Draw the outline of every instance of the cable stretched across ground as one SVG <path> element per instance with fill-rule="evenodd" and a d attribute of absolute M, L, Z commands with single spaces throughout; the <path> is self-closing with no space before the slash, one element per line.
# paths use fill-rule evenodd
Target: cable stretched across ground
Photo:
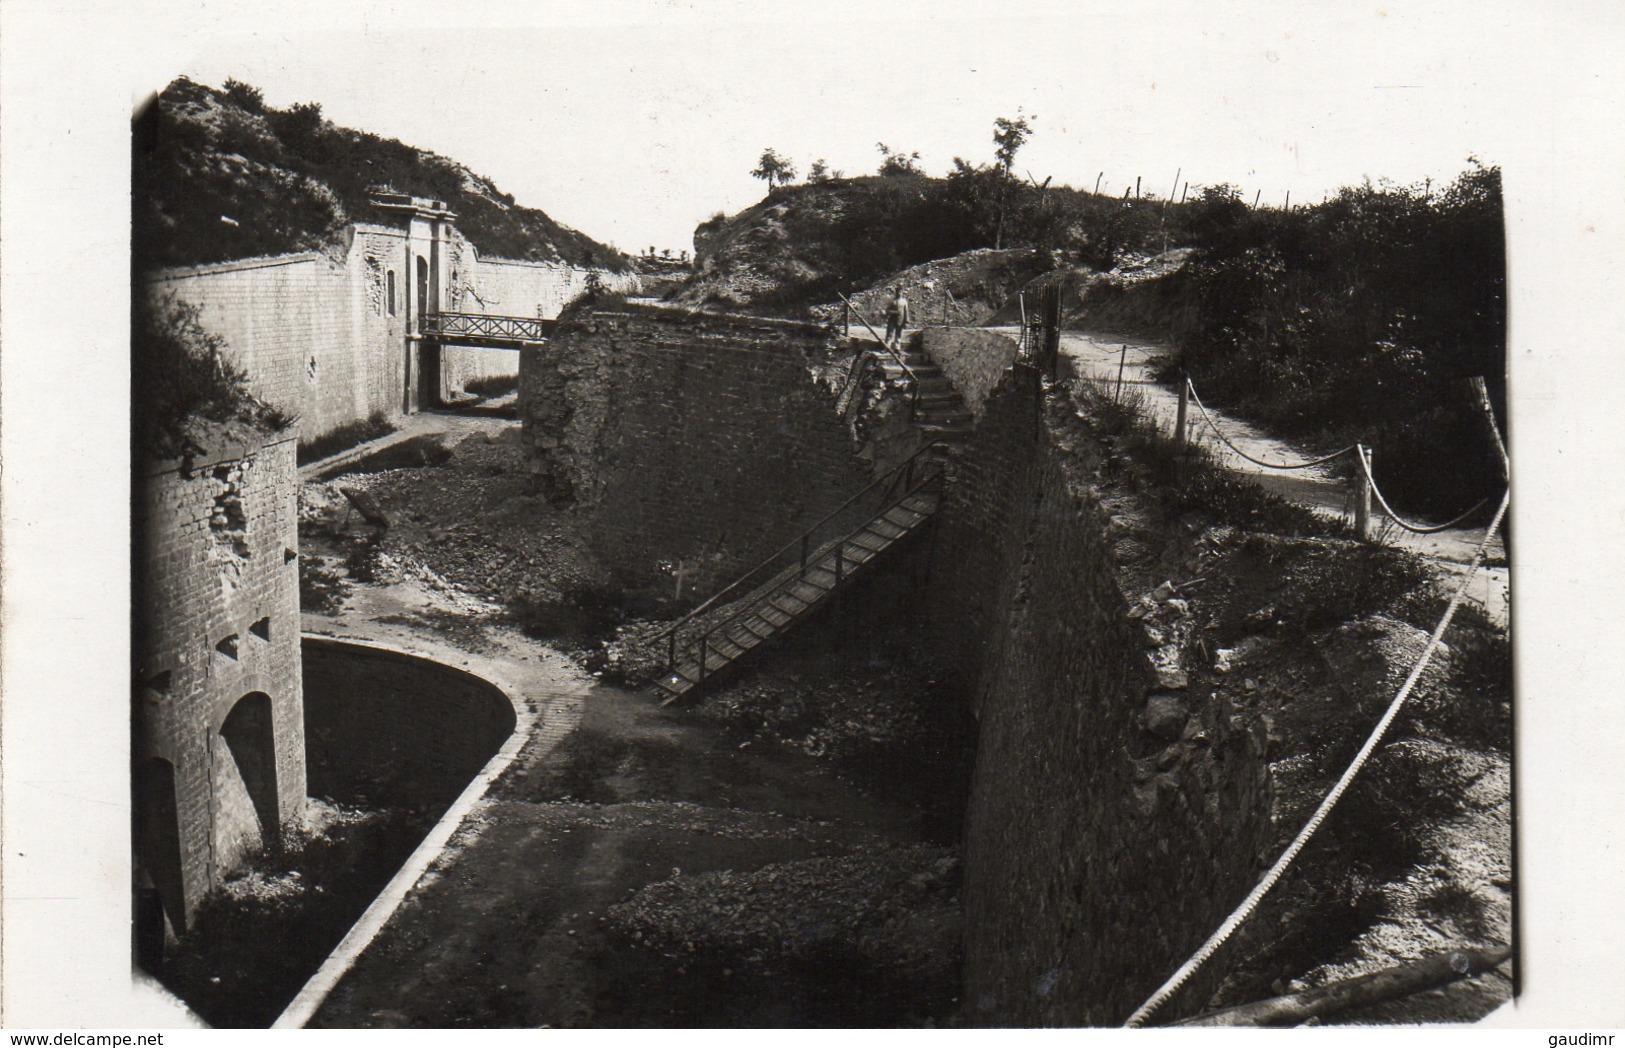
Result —
<path fill-rule="evenodd" d="M 1125 1027 L 1143 1026 L 1167 1000 L 1198 971 L 1252 914 L 1263 898 L 1274 886 L 1320 827 L 1380 743 L 1434 654 L 1462 602 L 1469 584 L 1481 565 L 1486 551 L 1508 508 L 1510 496 L 1509 490 L 1502 498 L 1494 517 L 1422 653 L 1396 695 L 1356 756 L 1301 831 L 1239 906 L 1183 965 L 1128 1018 Z"/>
<path fill-rule="evenodd" d="M 1235 453 L 1248 461 L 1265 468 L 1284 471 L 1303 469 L 1327 463 L 1357 448 L 1357 444 L 1350 445 L 1328 455 L 1299 463 L 1287 464 L 1270 463 L 1254 457 L 1235 445 L 1224 435 L 1208 412 L 1188 377 L 1185 382 L 1191 396 L 1203 417 L 1222 443 Z"/>

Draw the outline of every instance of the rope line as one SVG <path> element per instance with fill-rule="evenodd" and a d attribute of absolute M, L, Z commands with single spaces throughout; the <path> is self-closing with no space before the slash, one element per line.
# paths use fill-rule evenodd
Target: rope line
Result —
<path fill-rule="evenodd" d="M 1301 469 L 1327 463 L 1355 449 L 1358 445 L 1350 445 L 1326 456 L 1294 464 L 1280 464 L 1263 461 L 1248 454 L 1231 442 L 1222 432 L 1207 411 L 1193 385 L 1187 377 L 1186 384 L 1200 412 L 1219 439 L 1235 453 L 1248 461 L 1265 468 L 1286 471 Z"/>
<path fill-rule="evenodd" d="M 1481 499 L 1466 511 L 1446 523 L 1430 526 L 1418 525 L 1408 521 L 1398 515 L 1383 496 L 1374 479 L 1367 456 L 1363 451 L 1359 456 L 1361 467 L 1365 474 L 1371 491 L 1384 511 L 1393 523 L 1404 530 L 1417 534 L 1434 534 L 1454 527 L 1475 513 L 1488 503 L 1488 498 Z"/>
<path fill-rule="evenodd" d="M 1266 894 L 1270 891 L 1318 829 L 1377 747 L 1425 669 L 1465 595 L 1468 584 L 1477 572 L 1491 539 L 1499 527 L 1509 504 L 1509 490 L 1502 498 L 1498 509 L 1442 617 L 1430 636 L 1426 647 L 1396 695 L 1356 756 L 1304 827 L 1242 903 L 1208 939 L 1124 1024 L 1128 1027 L 1141 1027 L 1229 938 L 1251 915 Z"/>
<path fill-rule="evenodd" d="M 1432 534 L 1451 529 L 1481 510 L 1491 500 L 1487 497 L 1480 500 L 1468 509 L 1446 523 L 1430 526 L 1413 523 L 1402 517 L 1393 509 L 1377 486 L 1368 458 L 1359 444 L 1351 445 L 1323 457 L 1295 464 L 1280 464 L 1267 462 L 1249 455 L 1225 437 L 1205 407 L 1189 378 L 1184 381 L 1201 414 L 1220 441 L 1241 458 L 1265 468 L 1286 471 L 1306 468 L 1326 463 L 1354 450 L 1372 492 L 1392 523 L 1404 530 L 1417 534 Z M 1497 429 L 1495 433 L 1498 447 L 1500 443 L 1499 433 Z"/>

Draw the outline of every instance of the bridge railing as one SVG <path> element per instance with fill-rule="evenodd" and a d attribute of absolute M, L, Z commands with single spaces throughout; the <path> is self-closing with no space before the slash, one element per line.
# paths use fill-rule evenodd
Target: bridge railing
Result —
<path fill-rule="evenodd" d="M 511 316 L 477 313 L 451 312 L 425 313 L 422 319 L 422 332 L 424 336 L 448 340 L 455 339 L 516 343 L 545 341 L 551 334 L 557 321 L 535 317 Z"/>

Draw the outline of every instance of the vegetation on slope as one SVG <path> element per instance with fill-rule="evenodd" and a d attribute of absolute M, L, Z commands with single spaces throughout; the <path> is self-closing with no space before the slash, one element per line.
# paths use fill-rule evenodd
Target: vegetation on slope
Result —
<path fill-rule="evenodd" d="M 1005 248 L 1064 253 L 1097 268 L 1110 268 L 1123 251 L 1159 250 L 1176 221 L 1181 206 L 1148 199 L 1126 201 L 1054 185 L 1004 180 L 1001 169 L 955 160 L 955 170 L 944 178 L 927 177 L 913 169 L 887 175 L 832 179 L 775 188 L 758 203 L 733 216 L 718 214 L 695 229 L 696 277 L 675 297 L 690 305 L 791 315 L 874 285 L 902 269 L 1000 243 Z"/>
<path fill-rule="evenodd" d="M 1379 485 L 1402 504 L 1427 513 L 1454 514 L 1499 491 L 1501 466 L 1468 377 L 1483 376 L 1500 411 L 1505 391 L 1505 269 L 1500 170 L 1475 164 L 1441 191 L 1388 185 L 1345 188 L 1322 204 L 1285 211 L 1252 209 L 1229 187 L 1209 188 L 1184 217 L 1185 239 L 1196 249 L 1180 277 L 1194 306 L 1175 333 L 1180 351 L 1164 377 L 1187 371 L 1205 397 L 1284 436 L 1339 445 L 1357 439 L 1373 448 Z"/>
<path fill-rule="evenodd" d="M 222 339 L 200 326 L 196 306 L 170 298 L 156 302 L 137 295 L 132 327 L 132 404 L 140 406 L 132 414 L 132 436 L 138 460 L 176 457 L 202 450 L 196 442 L 200 429 L 213 424 L 230 428 L 245 426 L 257 433 L 286 429 L 294 420 L 253 397 L 248 391 L 246 374 L 224 358 Z"/>
<path fill-rule="evenodd" d="M 158 266 L 200 264 L 240 258 L 338 246 L 348 223 L 390 220 L 369 201 L 374 192 L 392 192 L 445 200 L 458 215 L 458 227 L 485 255 L 625 270 L 629 264 L 618 252 L 556 222 L 540 210 L 517 206 L 512 196 L 454 161 L 381 136 L 337 126 L 323 118 L 319 103 L 300 103 L 281 111 L 265 106 L 258 90 L 230 80 L 220 91 L 182 78 L 168 86 L 136 120 L 132 170 L 134 259 L 138 270 Z"/>

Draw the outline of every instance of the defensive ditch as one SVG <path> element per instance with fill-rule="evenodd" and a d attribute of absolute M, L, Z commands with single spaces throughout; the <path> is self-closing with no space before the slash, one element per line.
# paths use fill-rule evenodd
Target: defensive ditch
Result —
<path fill-rule="evenodd" d="M 500 688 L 472 674 L 430 659 L 366 645 L 306 636 L 302 644 L 304 703 L 309 800 L 304 823 L 285 828 L 280 848 L 262 854 L 205 900 L 191 930 L 172 948 L 156 975 L 203 1019 L 216 1027 L 264 1027 L 270 1024 L 306 982 L 465 787 L 511 734 L 516 722 L 514 707 Z"/>

